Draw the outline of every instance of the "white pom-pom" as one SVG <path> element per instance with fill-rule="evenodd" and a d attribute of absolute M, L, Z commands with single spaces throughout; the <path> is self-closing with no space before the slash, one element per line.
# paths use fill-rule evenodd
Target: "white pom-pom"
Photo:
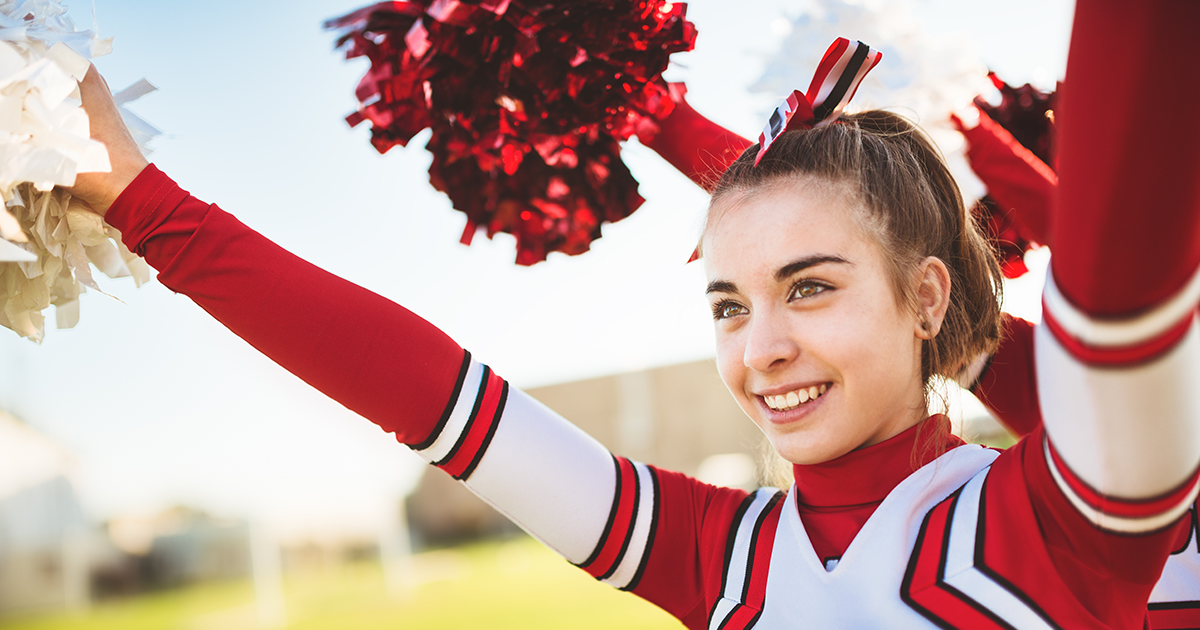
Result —
<path fill-rule="evenodd" d="M 108 155 L 102 144 L 90 139 L 88 118 L 79 101 L 78 82 L 87 72 L 90 59 L 111 52 L 111 39 L 101 39 L 91 30 L 76 30 L 59 0 L 0 0 L 0 198 L 5 204 L 0 210 L 0 325 L 38 342 L 44 335 L 44 310 L 54 304 L 58 328 L 73 327 L 79 318 L 78 296 L 88 287 L 100 291 L 91 273 L 92 265 L 110 277 L 133 277 L 138 287 L 150 278 L 147 265 L 124 247 L 117 232 L 62 188 L 73 185 L 78 173 L 110 171 Z M 123 117 L 144 153 L 147 142 L 161 132 L 124 108 L 124 104 L 156 89 L 143 80 L 115 95 Z"/>

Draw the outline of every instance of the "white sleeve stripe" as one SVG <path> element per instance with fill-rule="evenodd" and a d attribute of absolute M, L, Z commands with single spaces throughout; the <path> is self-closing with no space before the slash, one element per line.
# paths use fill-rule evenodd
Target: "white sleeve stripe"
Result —
<path fill-rule="evenodd" d="M 1189 491 L 1170 509 L 1150 516 L 1137 518 L 1117 516 L 1106 512 L 1091 505 L 1074 491 L 1051 457 L 1049 440 L 1045 440 L 1043 446 L 1048 467 L 1057 486 L 1064 495 L 1081 515 L 1098 527 L 1111 531 L 1132 534 L 1156 531 L 1168 526 L 1189 510 L 1200 489 L 1200 477 L 1194 477 Z"/>
<path fill-rule="evenodd" d="M 749 568 L 748 563 L 751 557 L 752 549 L 751 545 L 759 518 L 768 505 L 771 499 L 778 491 L 773 488 L 760 488 L 753 496 L 752 501 L 736 525 L 736 532 L 731 552 L 727 558 L 723 592 L 723 596 L 734 601 L 741 602 L 745 587 Z"/>
<path fill-rule="evenodd" d="M 659 498 L 660 488 L 657 474 L 653 468 L 647 467 L 652 487 L 653 496 L 652 512 L 649 523 L 649 529 L 644 547 L 641 553 L 641 559 L 631 580 L 620 588 L 624 590 L 633 590 L 638 586 L 647 565 L 655 538 L 660 515 L 659 504 Z"/>
<path fill-rule="evenodd" d="M 428 447 L 415 451 L 428 462 L 435 462 L 444 459 L 452 450 L 468 426 L 471 415 L 477 400 L 486 386 L 486 366 L 473 359 L 471 359 L 457 399 L 454 403 L 453 409 L 441 431 Z"/>
<path fill-rule="evenodd" d="M 1052 274 L 1048 271 L 1043 293 L 1044 306 L 1064 330 L 1086 344 L 1094 346 L 1130 346 L 1158 337 L 1191 315 L 1200 300 L 1200 269 L 1196 270 L 1187 283 L 1171 298 L 1149 311 L 1133 317 L 1119 320 L 1094 318 L 1071 304 L 1058 288 Z"/>
<path fill-rule="evenodd" d="M 462 362 L 454 387 L 441 416 L 430 434 L 421 442 L 408 445 L 412 450 L 417 451 L 423 450 L 429 447 L 443 431 L 451 413 L 456 405 L 462 389 L 466 375 L 472 362 L 470 351 L 464 350 Z"/>
<path fill-rule="evenodd" d="M 615 566 L 611 576 L 603 577 L 602 581 L 618 588 L 627 588 L 643 566 L 643 559 L 649 548 L 650 534 L 656 513 L 656 484 L 652 473 L 646 465 L 638 462 L 633 462 L 638 479 L 638 499 L 635 504 L 634 523 L 619 559 Z"/>
<path fill-rule="evenodd" d="M 722 598 L 717 602 L 710 619 L 709 630 L 720 630 L 729 616 L 737 606 L 737 603 L 727 598 Z"/>
<path fill-rule="evenodd" d="M 1167 496 L 1191 479 L 1200 461 L 1200 402 L 1200 326 L 1193 325 L 1173 347 L 1150 361 L 1117 368 L 1089 366 L 1080 362 L 1045 325 L 1035 330 L 1035 357 L 1040 407 L 1046 430 L 1058 455 L 1073 475 L 1100 495 L 1136 499 Z"/>

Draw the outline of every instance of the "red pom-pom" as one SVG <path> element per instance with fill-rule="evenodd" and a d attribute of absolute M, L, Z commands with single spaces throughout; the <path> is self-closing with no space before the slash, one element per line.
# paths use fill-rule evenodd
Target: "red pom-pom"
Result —
<path fill-rule="evenodd" d="M 981 97 L 975 99 L 975 105 L 1009 132 L 1023 146 L 1052 168 L 1054 168 L 1054 110 L 1056 102 L 1056 92 L 1042 92 L 1028 83 L 1018 88 L 1005 83 L 993 72 L 989 72 L 989 78 L 1001 94 L 1001 102 L 994 106 Z"/>
<path fill-rule="evenodd" d="M 563 0 L 552 5 L 528 0 L 417 0 L 379 3 L 328 22 L 325 27 L 344 31 L 338 41 L 348 57 L 367 56 L 372 64 L 356 90 L 361 108 L 346 119 L 352 126 L 370 120 L 373 145 L 381 152 L 405 143 L 426 127 L 433 129 L 427 148 L 434 156 L 429 178 L 469 219 L 462 241 L 469 244 L 476 226 L 516 235 L 518 264 L 539 263 L 551 250 L 578 255 L 600 236 L 600 224 L 625 218 L 642 203 L 635 181 L 619 157 L 620 142 L 639 132 L 652 132 L 675 105 L 661 76 L 672 53 L 692 49 L 697 31 L 685 17 L 685 5 L 664 0 Z"/>
<path fill-rule="evenodd" d="M 1053 169 L 1055 92 L 1043 92 L 1028 84 L 1018 87 L 1007 85 L 994 73 L 989 73 L 989 78 L 1002 95 L 999 105 L 992 105 L 980 96 L 973 101 L 980 110 L 1010 133 L 1014 139 Z M 1039 245 L 1035 236 L 1014 214 L 1005 211 L 989 196 L 984 196 L 973 210 L 987 227 L 988 235 L 996 249 L 1002 272 L 1008 278 L 1018 278 L 1029 271 L 1022 258 L 1025 252 Z"/>

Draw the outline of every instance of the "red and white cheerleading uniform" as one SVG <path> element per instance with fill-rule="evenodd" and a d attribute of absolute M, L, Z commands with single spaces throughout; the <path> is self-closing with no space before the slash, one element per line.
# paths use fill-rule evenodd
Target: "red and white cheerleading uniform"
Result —
<path fill-rule="evenodd" d="M 1172 120 L 1171 133 L 1146 133 L 1135 121 L 1147 94 L 1172 102 L 1200 102 L 1200 83 L 1162 80 L 1183 66 L 1188 25 L 1200 24 L 1200 3 L 1163 1 L 1133 4 L 1079 2 L 1060 149 L 1062 202 L 1053 220 L 1076 231 L 1058 234 L 1046 305 L 1047 325 L 1034 334 L 1043 426 L 1003 454 L 938 434 L 941 448 L 922 458 L 922 425 L 827 463 L 796 467 L 797 484 L 787 492 L 720 488 L 617 456 L 482 365 L 437 329 L 400 306 L 298 259 L 220 210 L 189 195 L 151 165 L 136 179 L 107 214 L 131 248 L 159 269 L 162 284 L 187 296 L 282 366 L 374 423 L 456 478 L 562 556 L 604 582 L 641 595 L 695 628 L 867 627 L 910 628 L 1142 628 L 1148 597 L 1176 540 L 1174 525 L 1195 498 L 1200 448 L 1200 334 L 1193 308 L 1200 296 L 1200 185 L 1189 176 L 1200 168 L 1200 120 Z M 1150 251 L 1169 256 L 1169 265 L 1146 269 Z M 1093 113 L 1106 123 L 1103 139 L 1082 131 L 1098 128 Z"/>

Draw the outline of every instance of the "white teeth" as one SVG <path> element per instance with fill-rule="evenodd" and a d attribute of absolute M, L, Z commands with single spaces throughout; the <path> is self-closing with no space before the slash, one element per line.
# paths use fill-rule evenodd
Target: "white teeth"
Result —
<path fill-rule="evenodd" d="M 823 383 L 822 385 L 803 388 L 781 395 L 777 395 L 763 396 L 763 399 L 770 408 L 780 411 L 786 411 L 815 399 L 822 395 L 827 391 L 828 385 Z"/>

